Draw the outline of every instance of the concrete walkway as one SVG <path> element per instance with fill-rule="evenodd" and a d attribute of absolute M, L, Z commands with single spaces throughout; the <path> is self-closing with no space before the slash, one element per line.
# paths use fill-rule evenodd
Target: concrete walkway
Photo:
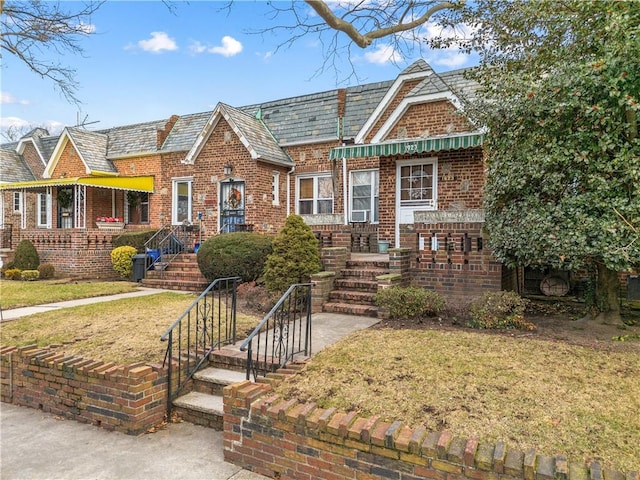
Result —
<path fill-rule="evenodd" d="M 265 480 L 265 478 L 224 461 L 222 432 L 188 423 L 171 424 L 155 433 L 132 436 L 60 418 L 38 410 L 2 403 L 0 407 L 0 480 L 90 480 L 165 480 Z M 312 342 L 314 354 L 353 332 L 370 327 L 379 320 L 373 318 L 324 313 L 318 313 L 312 317 Z M 39 312 L 136 296 L 157 294 L 165 290 L 142 288 L 136 292 L 78 300 L 3 311 L 4 321 Z"/>

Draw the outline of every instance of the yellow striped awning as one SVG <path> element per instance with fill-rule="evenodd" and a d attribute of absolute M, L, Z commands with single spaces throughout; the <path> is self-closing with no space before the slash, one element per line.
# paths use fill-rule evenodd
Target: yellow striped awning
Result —
<path fill-rule="evenodd" d="M 30 181 L 7 183 L 0 183 L 0 190 L 11 190 L 41 188 L 45 187 L 82 185 L 86 186 L 111 189 L 122 190 L 145 192 L 154 193 L 154 176 L 130 176 L 120 177 L 108 176 L 103 177 L 93 176 L 91 177 L 80 177 L 66 178 L 46 179 Z"/>
<path fill-rule="evenodd" d="M 469 134 L 445 136 L 420 139 L 406 140 L 402 140 L 373 144 L 350 145 L 332 148 L 329 155 L 330 160 L 342 158 L 348 159 L 352 158 L 375 157 L 433 152 L 445 150 L 453 150 L 471 148 L 481 146 L 483 142 L 483 135 L 480 133 L 473 133 Z"/>

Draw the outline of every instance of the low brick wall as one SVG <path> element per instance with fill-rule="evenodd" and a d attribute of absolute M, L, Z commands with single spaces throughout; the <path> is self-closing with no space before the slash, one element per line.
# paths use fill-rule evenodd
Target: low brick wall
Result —
<path fill-rule="evenodd" d="M 2 402 L 31 407 L 84 423 L 89 423 L 107 429 L 136 435 L 161 422 L 166 412 L 167 382 L 165 369 L 140 363 L 125 366 L 86 359 L 32 346 L 15 348 L 17 347 L 0 347 L 0 362 L 1 398 Z"/>
<path fill-rule="evenodd" d="M 348 413 L 318 407 L 315 403 L 304 404 L 293 400 L 285 400 L 274 394 L 269 384 L 256 384 L 247 381 L 224 388 L 224 455 L 226 460 L 244 468 L 272 478 L 304 480 L 380 480 L 384 479 L 411 480 L 427 479 L 444 480 L 640 480 L 638 472 L 621 473 L 603 468 L 598 461 L 587 465 L 569 462 L 564 456 L 547 456 L 533 450 L 521 451 L 510 448 L 503 442 L 493 443 L 455 437 L 449 432 L 433 432 L 422 428 L 412 429 L 399 422 L 389 423 L 381 421 L 378 417 L 364 418 L 353 412 Z M 284 370 L 290 374 L 302 366 L 293 365 Z"/>

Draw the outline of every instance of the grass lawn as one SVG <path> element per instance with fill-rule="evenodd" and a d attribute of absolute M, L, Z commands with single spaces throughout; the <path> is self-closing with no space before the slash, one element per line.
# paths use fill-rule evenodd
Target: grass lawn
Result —
<path fill-rule="evenodd" d="M 537 452 L 549 455 L 565 454 L 571 462 L 601 458 L 604 464 L 623 471 L 640 470 L 640 353 L 604 351 L 558 342 L 463 331 L 381 329 L 361 331 L 318 353 L 300 375 L 276 388 L 286 398 L 294 397 L 344 411 L 357 411 L 363 416 L 379 415 L 388 422 L 399 420 L 412 427 L 423 425 L 432 430 L 448 430 L 458 437 L 482 439 L 493 442 L 501 440 L 518 449 L 536 448 Z"/>
<path fill-rule="evenodd" d="M 55 302 L 135 291 L 140 287 L 137 283 L 121 281 L 115 282 L 80 282 L 67 279 L 40 280 L 33 282 L 7 280 L 1 279 L 0 284 L 0 304 L 3 309 L 17 308 Z"/>

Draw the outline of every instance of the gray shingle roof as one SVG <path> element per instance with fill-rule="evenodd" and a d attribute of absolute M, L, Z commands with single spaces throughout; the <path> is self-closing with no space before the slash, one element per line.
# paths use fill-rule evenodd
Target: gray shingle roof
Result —
<path fill-rule="evenodd" d="M 465 68 L 438 74 L 443 81 L 456 93 L 461 100 L 467 102 L 475 100 L 479 89 L 479 83 L 464 77 L 464 76 L 474 68 Z"/>
<path fill-rule="evenodd" d="M 92 171 L 113 172 L 117 172 L 115 166 L 106 157 L 108 136 L 102 133 L 92 132 L 75 128 L 67 128 L 66 130 L 88 168 Z"/>
<path fill-rule="evenodd" d="M 21 157 L 16 151 L 17 146 L 17 142 L 3 144 L 0 150 L 0 182 L 7 182 L 9 183 L 35 180 L 34 176 Z"/>
<path fill-rule="evenodd" d="M 354 87 L 347 88 L 345 115 L 344 119 L 343 134 L 344 138 L 354 138 L 358 133 L 385 95 L 393 83 L 393 81 L 385 81 Z"/>
<path fill-rule="evenodd" d="M 164 129 L 168 119 L 161 120 L 116 127 L 95 132 L 108 135 L 108 144 L 106 153 L 109 158 L 116 158 L 141 153 L 157 152 L 157 133 L 158 129 Z"/>
<path fill-rule="evenodd" d="M 244 136 L 249 145 L 249 148 L 253 150 L 259 159 L 293 165 L 293 161 L 282 149 L 276 141 L 263 122 L 259 119 L 243 111 L 224 104 L 220 104 L 221 111 L 225 114 Z"/>
<path fill-rule="evenodd" d="M 205 112 L 181 116 L 176 122 L 162 145 L 162 151 L 187 151 L 191 149 L 197 137 L 203 129 L 213 112 Z"/>

